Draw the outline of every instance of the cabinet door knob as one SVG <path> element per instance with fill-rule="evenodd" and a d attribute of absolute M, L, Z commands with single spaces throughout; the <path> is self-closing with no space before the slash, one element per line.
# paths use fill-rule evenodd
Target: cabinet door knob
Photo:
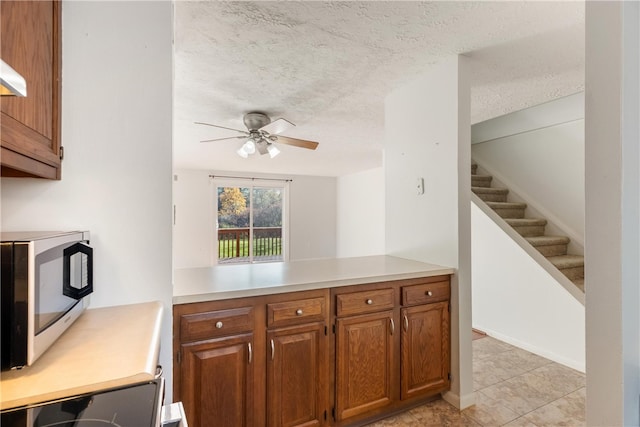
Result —
<path fill-rule="evenodd" d="M 390 334 L 393 335 L 395 330 L 395 324 L 393 318 L 390 318 Z"/>
<path fill-rule="evenodd" d="M 247 343 L 248 347 L 248 363 L 251 364 L 252 362 L 252 357 L 253 353 L 252 349 L 252 345 L 251 343 Z"/>
<path fill-rule="evenodd" d="M 426 291 L 425 294 L 428 296 L 432 296 L 433 294 L 433 292 L 429 290 L 430 291 Z"/>
<path fill-rule="evenodd" d="M 408 322 L 408 318 L 405 314 L 403 317 L 404 325 L 404 329 L 406 333 L 408 330 L 409 325 Z"/>
<path fill-rule="evenodd" d="M 221 329 L 223 326 L 223 322 L 219 321 L 215 324 L 215 326 L 217 329 Z"/>
<path fill-rule="evenodd" d="M 274 340 L 272 339 L 270 340 L 271 354 L 271 359 L 273 362 L 275 354 L 275 349 Z"/>
<path fill-rule="evenodd" d="M 373 303 L 372 299 L 367 299 L 366 302 L 367 305 L 372 305 Z"/>
<path fill-rule="evenodd" d="M 298 309 L 297 311 L 296 309 L 296 314 L 297 316 L 301 316 L 303 314 L 303 310 L 302 309 Z"/>

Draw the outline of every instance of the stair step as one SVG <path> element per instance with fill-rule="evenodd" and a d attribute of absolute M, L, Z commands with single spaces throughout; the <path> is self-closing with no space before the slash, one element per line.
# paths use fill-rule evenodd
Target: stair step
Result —
<path fill-rule="evenodd" d="M 473 186 L 471 187 L 489 187 L 491 186 L 492 176 L 488 175 L 481 175 L 473 174 L 471 177 L 472 181 L 471 185 Z"/>
<path fill-rule="evenodd" d="M 565 255 L 561 256 L 548 257 L 549 261 L 555 266 L 559 269 L 567 268 L 580 267 L 584 267 L 584 257 L 579 255 Z"/>
<path fill-rule="evenodd" d="M 562 255 L 567 255 L 567 246 L 570 241 L 569 237 L 561 236 L 537 236 L 535 237 L 526 237 L 525 239 L 543 255 L 547 257 Z"/>
<path fill-rule="evenodd" d="M 481 199 L 486 202 L 488 201 L 499 202 L 506 202 L 509 190 L 505 188 L 479 187 L 471 187 L 472 191 Z"/>
<path fill-rule="evenodd" d="M 547 220 L 542 218 L 524 218 L 526 203 L 507 202 L 508 188 L 491 188 L 492 176 L 488 175 L 477 174 L 478 165 L 472 162 L 471 167 L 471 181 L 472 191 L 543 255 L 561 272 L 579 288 L 584 292 L 584 256 L 567 254 L 567 245 L 571 242 L 567 236 L 544 236 Z"/>
<path fill-rule="evenodd" d="M 540 236 L 544 235 L 545 227 L 547 223 L 546 219 L 530 218 L 506 218 L 505 221 L 513 228 L 523 237 L 531 237 Z"/>
<path fill-rule="evenodd" d="M 500 217 L 505 218 L 524 218 L 524 212 L 527 206 L 525 203 L 507 202 L 485 202 L 488 206 L 494 210 Z"/>
<path fill-rule="evenodd" d="M 584 257 L 579 255 L 562 255 L 556 256 L 547 257 L 548 260 L 566 276 L 571 280 L 578 280 L 584 278 Z"/>

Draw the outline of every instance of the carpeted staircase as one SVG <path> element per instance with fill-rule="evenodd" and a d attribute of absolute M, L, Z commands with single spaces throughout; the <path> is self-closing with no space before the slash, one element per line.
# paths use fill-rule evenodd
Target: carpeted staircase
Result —
<path fill-rule="evenodd" d="M 507 202 L 507 197 L 509 190 L 505 188 L 491 188 L 492 176 L 488 175 L 477 175 L 477 164 L 472 164 L 472 191 L 544 256 L 580 289 L 584 292 L 584 256 L 568 254 L 567 249 L 570 239 L 565 236 L 550 236 L 545 234 L 546 219 L 540 218 L 525 218 L 526 203 Z"/>

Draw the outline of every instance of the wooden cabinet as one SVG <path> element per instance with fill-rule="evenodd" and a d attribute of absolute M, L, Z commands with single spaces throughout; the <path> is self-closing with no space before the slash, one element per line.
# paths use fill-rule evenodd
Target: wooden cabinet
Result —
<path fill-rule="evenodd" d="M 439 276 L 426 280 L 422 283 L 402 285 L 401 290 L 403 307 L 401 311 L 402 324 L 401 345 L 401 399 L 409 399 L 424 395 L 436 393 L 449 387 L 450 355 L 450 312 L 449 308 L 450 290 L 450 282 L 448 277 Z"/>
<path fill-rule="evenodd" d="M 325 425 L 327 420 L 329 367 L 328 354 L 328 290 L 313 291 L 174 306 L 174 345 L 177 361 L 174 365 L 174 399 L 183 401 L 189 425 L 193 427 L 205 427 L 213 425 L 210 420 L 215 420 L 215 426 L 242 426 L 305 427 Z"/>
<path fill-rule="evenodd" d="M 24 77 L 27 83 L 27 97 L 14 97 L 4 96 L 0 98 L 0 151 L 2 176 L 26 176 L 60 180 L 61 172 L 60 118 L 61 106 L 61 1 L 9 1 L 3 0 L 0 4 L 0 57 Z"/>
<path fill-rule="evenodd" d="M 178 393 L 182 400 L 189 423 L 196 426 L 209 426 L 212 420 L 216 420 L 216 427 L 253 426 L 254 408 L 254 382 L 256 366 L 253 347 L 255 342 L 253 333 L 255 316 L 255 310 L 251 305 L 241 304 L 237 307 L 210 310 L 206 308 L 195 312 L 185 312 L 174 319 L 180 339 L 177 350 L 177 358 L 180 369 L 175 380 L 179 388 Z"/>
<path fill-rule="evenodd" d="M 344 426 L 372 421 L 382 418 L 393 412 L 414 406 L 449 388 L 450 350 L 450 335 L 449 308 L 450 286 L 449 276 L 434 277 L 336 288 L 332 289 L 332 318 L 336 326 L 335 349 L 335 425 Z"/>
<path fill-rule="evenodd" d="M 207 427 L 214 419 L 216 426 L 250 426 L 293 427 L 361 425 L 421 403 L 449 388 L 450 345 L 449 330 L 449 276 L 431 277 L 237 299 L 178 305 L 174 306 L 174 348 L 176 355 L 174 366 L 174 400 L 183 402 L 191 427 Z"/>
<path fill-rule="evenodd" d="M 395 352 L 393 342 L 393 311 L 384 311 L 378 313 L 340 318 L 336 320 L 336 408 L 335 412 L 337 421 L 367 413 L 373 410 L 387 406 L 393 401 L 394 365 Z"/>
<path fill-rule="evenodd" d="M 383 289 L 374 289 L 355 292 L 349 292 L 344 294 L 336 293 L 336 313 L 337 317 L 375 312 L 387 309 L 393 309 L 395 304 L 393 287 Z"/>
<path fill-rule="evenodd" d="M 302 426 L 307 427 L 323 425 L 327 408 L 327 382 L 326 339 L 324 323 L 312 323 L 299 326 L 276 329 L 268 332 L 267 391 L 267 425 L 275 427 L 284 426 Z"/>
<path fill-rule="evenodd" d="M 208 427 L 214 419 L 217 427 L 241 427 L 254 425 L 253 420 L 253 376 L 254 366 L 252 345 L 253 339 L 252 334 L 243 334 L 224 338 L 181 345 L 182 382 L 180 384 L 180 393 L 189 425 Z"/>
<path fill-rule="evenodd" d="M 407 399 L 422 395 L 434 394 L 449 387 L 449 382 L 449 311 L 447 302 L 429 304 L 406 308 L 402 309 L 401 362 L 401 399 Z"/>

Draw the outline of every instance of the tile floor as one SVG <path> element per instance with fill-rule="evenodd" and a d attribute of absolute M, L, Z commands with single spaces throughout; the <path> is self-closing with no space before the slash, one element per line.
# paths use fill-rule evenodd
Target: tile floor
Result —
<path fill-rule="evenodd" d="M 568 426 L 572 427 L 585 426 L 584 408 L 585 396 L 585 375 L 579 372 L 489 337 L 473 340 L 473 368 L 476 405 L 461 412 L 441 399 L 426 404 L 394 417 L 369 425 L 369 427 L 434 426 L 482 426 L 487 427 L 502 426 L 517 427 Z"/>

